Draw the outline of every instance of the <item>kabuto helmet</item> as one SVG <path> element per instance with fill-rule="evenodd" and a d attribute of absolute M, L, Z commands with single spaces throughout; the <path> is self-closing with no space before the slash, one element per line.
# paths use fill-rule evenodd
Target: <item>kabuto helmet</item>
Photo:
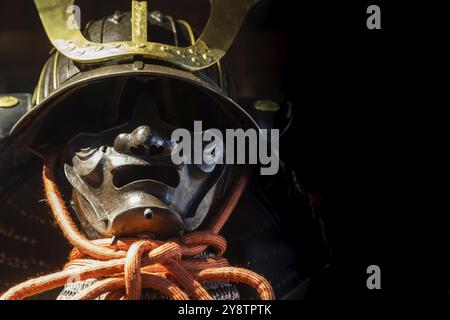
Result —
<path fill-rule="evenodd" d="M 221 60 L 234 39 L 247 12 L 258 0 L 210 0 L 211 8 L 209 21 L 197 40 L 189 24 L 154 11 L 148 14 L 146 1 L 132 1 L 131 13 L 117 12 L 101 20 L 89 23 L 83 33 L 77 28 L 67 28 L 67 8 L 74 4 L 74 0 L 35 0 L 43 25 L 55 49 L 44 67 L 32 99 L 32 108 L 16 124 L 10 134 L 16 142 L 42 153 L 51 151 L 59 154 L 61 179 L 69 182 L 64 190 L 72 201 L 72 205 L 84 230 L 91 238 L 148 234 L 158 238 L 169 238 L 180 232 L 194 230 L 207 220 L 221 204 L 226 193 L 236 182 L 243 168 L 215 163 L 205 165 L 173 164 L 170 156 L 177 146 L 170 133 L 177 128 L 184 128 L 192 132 L 194 120 L 202 120 L 204 129 L 212 128 L 225 129 L 258 127 L 253 118 L 233 100 L 231 83 Z"/>

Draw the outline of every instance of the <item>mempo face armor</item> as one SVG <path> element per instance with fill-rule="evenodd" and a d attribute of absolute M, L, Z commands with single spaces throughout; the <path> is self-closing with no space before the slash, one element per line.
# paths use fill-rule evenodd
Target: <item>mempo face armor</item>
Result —
<path fill-rule="evenodd" d="M 160 239 L 172 237 L 183 231 L 192 231 L 199 226 L 210 209 L 217 185 L 224 173 L 224 166 L 213 163 L 201 165 L 173 164 L 171 154 L 177 151 L 178 144 L 169 136 L 173 129 L 161 124 L 141 125 L 127 134 L 127 128 L 117 128 L 97 134 L 80 134 L 70 141 L 64 154 L 66 158 L 64 165 L 65 176 L 73 187 L 73 199 L 76 212 L 85 230 L 89 230 L 91 237 L 129 236 L 146 234 Z"/>

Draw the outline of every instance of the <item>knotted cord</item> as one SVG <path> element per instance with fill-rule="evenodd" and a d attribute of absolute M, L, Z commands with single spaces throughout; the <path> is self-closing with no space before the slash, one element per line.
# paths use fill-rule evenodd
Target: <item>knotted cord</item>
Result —
<path fill-rule="evenodd" d="M 110 300 L 124 299 L 129 300 L 137 300 L 141 298 L 141 289 L 150 288 L 174 300 L 196 299 L 201 300 L 212 300 L 211 296 L 201 283 L 226 281 L 246 284 L 256 289 L 262 301 L 275 299 L 271 284 L 262 276 L 249 270 L 230 266 L 227 260 L 222 256 L 227 249 L 227 242 L 219 233 L 234 209 L 247 183 L 248 178 L 245 174 L 241 177 L 231 195 L 213 222 L 204 231 L 194 231 L 185 235 L 183 241 L 176 239 L 165 241 L 149 240 L 137 238 L 120 239 L 112 244 L 110 239 L 88 240 L 77 228 L 71 217 L 57 186 L 55 173 L 56 153 L 45 158 L 43 168 L 43 181 L 47 200 L 55 219 L 65 236 L 74 247 L 69 257 L 69 261 L 64 267 L 62 271 L 28 280 L 11 288 L 1 296 L 0 300 L 20 300 L 64 285 L 73 278 L 79 281 L 90 279 L 99 279 L 94 284 L 73 296 L 73 300 L 89 300 L 105 295 L 105 299 Z M 208 248 L 214 250 L 216 254 L 215 258 L 193 259 L 192 257 L 203 253 Z"/>

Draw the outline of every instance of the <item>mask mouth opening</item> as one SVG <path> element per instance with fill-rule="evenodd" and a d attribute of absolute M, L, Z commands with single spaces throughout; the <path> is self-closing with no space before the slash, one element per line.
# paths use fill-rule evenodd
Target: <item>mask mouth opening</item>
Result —
<path fill-rule="evenodd" d="M 145 180 L 150 180 L 160 182 L 173 188 L 175 188 L 179 185 L 180 181 L 180 177 L 176 168 L 167 166 L 150 166 L 132 165 L 128 165 L 116 169 L 113 173 L 113 185 L 119 189 L 134 182 Z"/>

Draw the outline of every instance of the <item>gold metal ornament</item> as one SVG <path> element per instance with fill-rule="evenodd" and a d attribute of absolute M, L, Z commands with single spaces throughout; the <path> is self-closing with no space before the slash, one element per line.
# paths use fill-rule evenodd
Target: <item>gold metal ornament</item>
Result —
<path fill-rule="evenodd" d="M 248 11 L 258 0 L 210 0 L 210 17 L 202 33 L 195 43 L 188 47 L 180 47 L 147 41 L 147 1 L 132 0 L 132 41 L 127 41 L 104 43 L 97 43 L 89 41 L 84 37 L 79 29 L 67 27 L 67 8 L 74 5 L 75 0 L 34 0 L 46 32 L 54 47 L 62 54 L 72 60 L 82 63 L 94 63 L 118 59 L 128 58 L 138 55 L 171 63 L 190 71 L 202 70 L 218 62 L 225 54 L 234 40 Z"/>
<path fill-rule="evenodd" d="M 11 96 L 3 96 L 1 97 L 0 98 L 0 108 L 10 108 L 14 107 L 19 104 L 19 100 L 15 97 Z"/>
<path fill-rule="evenodd" d="M 280 105 L 277 102 L 269 100 L 258 100 L 254 102 L 254 107 L 256 110 L 268 112 L 275 112 L 279 110 L 280 109 Z"/>

